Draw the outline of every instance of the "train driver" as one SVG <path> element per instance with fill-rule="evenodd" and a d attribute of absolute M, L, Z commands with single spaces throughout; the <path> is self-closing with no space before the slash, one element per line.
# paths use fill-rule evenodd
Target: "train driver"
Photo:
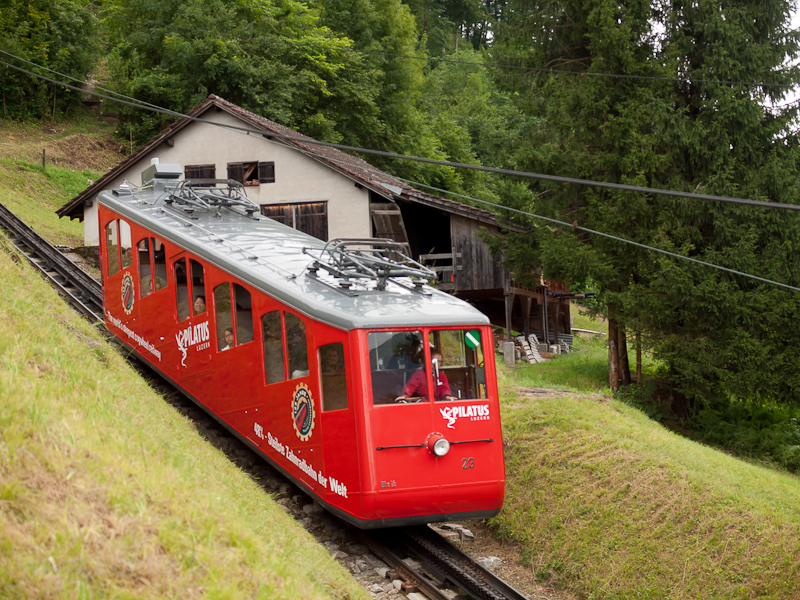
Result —
<path fill-rule="evenodd" d="M 450 389 L 446 374 L 439 369 L 442 361 L 442 355 L 439 351 L 435 349 L 431 351 L 431 362 L 435 387 L 434 396 L 434 401 L 449 400 L 456 400 Z M 420 369 L 413 372 L 413 373 L 403 388 L 402 393 L 396 398 L 395 402 L 404 402 L 411 398 L 419 397 L 428 398 L 427 379 L 425 370 Z"/>

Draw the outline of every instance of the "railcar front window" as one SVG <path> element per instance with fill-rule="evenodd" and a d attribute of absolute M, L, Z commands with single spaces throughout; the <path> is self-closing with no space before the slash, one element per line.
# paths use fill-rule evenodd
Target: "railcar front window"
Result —
<path fill-rule="evenodd" d="M 403 393 L 404 389 L 412 394 L 408 398 L 418 398 L 427 394 L 426 390 L 420 394 L 418 389 L 410 390 L 411 386 L 421 381 L 427 382 L 426 372 L 424 368 L 425 356 L 423 341 L 424 337 L 421 331 L 385 331 L 369 333 L 368 340 L 373 398 L 373 404 L 393 404 Z"/>
<path fill-rule="evenodd" d="M 437 351 L 440 355 L 433 373 L 435 378 L 438 370 L 439 383 L 448 388 L 449 394 L 441 394 L 434 400 L 441 401 L 451 399 L 477 399 L 486 397 L 484 362 L 481 331 L 477 329 L 460 329 L 456 330 L 433 330 L 429 332 L 428 341 L 433 353 Z"/>

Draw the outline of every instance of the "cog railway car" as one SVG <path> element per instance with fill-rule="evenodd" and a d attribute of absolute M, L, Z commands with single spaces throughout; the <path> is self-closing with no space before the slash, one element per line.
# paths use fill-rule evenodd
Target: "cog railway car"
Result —
<path fill-rule="evenodd" d="M 260 215 L 257 206 L 248 201 L 241 185 L 233 181 L 183 180 L 180 166 L 153 164 L 146 170 L 142 189 L 119 188 L 99 194 L 99 208 L 105 318 L 107 327 L 126 345 L 335 515 L 363 529 L 495 516 L 503 504 L 505 473 L 492 334 L 487 318 L 469 305 L 426 284 L 434 274 L 402 253 L 400 245 L 384 240 L 333 240 L 326 243 Z"/>

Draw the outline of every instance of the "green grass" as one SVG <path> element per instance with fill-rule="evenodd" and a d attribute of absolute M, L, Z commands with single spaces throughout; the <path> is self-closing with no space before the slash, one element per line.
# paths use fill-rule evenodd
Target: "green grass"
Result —
<path fill-rule="evenodd" d="M 52 167 L 43 170 L 41 166 L 9 159 L 0 159 L 0 202 L 52 243 L 75 247 L 83 245 L 83 222 L 66 219 L 59 219 L 55 212 L 89 185 L 89 179 L 97 179 L 99 174 L 89 171 L 77 171 Z"/>
<path fill-rule="evenodd" d="M 0 236 L 0 411 L 0 598 L 21 598 L 367 598 L 360 586 L 298 525 L 238 468 L 201 438 L 189 422 L 160 397 L 104 342 L 95 330 L 71 311 L 13 249 L 4 236 Z"/>
<path fill-rule="evenodd" d="M 576 338 L 574 352 L 557 356 L 542 363 L 532 365 L 520 362 L 513 370 L 513 382 L 517 385 L 525 387 L 554 387 L 577 391 L 602 391 L 608 388 L 608 368 L 607 349 L 603 338 Z"/>

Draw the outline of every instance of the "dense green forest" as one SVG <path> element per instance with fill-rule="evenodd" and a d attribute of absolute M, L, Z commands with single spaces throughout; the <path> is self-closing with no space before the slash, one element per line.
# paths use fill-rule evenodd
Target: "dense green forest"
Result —
<path fill-rule="evenodd" d="M 81 93 L 12 68 L 19 67 L 61 81 L 97 79 L 101 87 L 154 105 L 185 113 L 212 92 L 266 117 L 323 140 L 429 158 L 589 180 L 789 204 L 798 203 L 797 102 L 790 100 L 799 80 L 800 36 L 789 26 L 794 4 L 784 0 L 746 1 L 541 0 L 183 0 L 3 0 L 0 16 L 0 81 L 4 120 L 61 119 L 80 107 Z M 713 430 L 721 414 L 744 410 L 749 416 L 772 406 L 794 407 L 800 404 L 800 292 L 800 224 L 796 212 L 498 175 L 373 156 L 368 160 L 400 177 L 581 227 L 567 227 L 498 208 L 499 214 L 531 228 L 531 233 L 491 240 L 519 278 L 538 271 L 596 293 L 594 308 L 610 319 L 609 384 L 614 391 L 632 383 L 628 349 L 638 346 L 661 365 L 640 392 L 662 399 L 666 410 Z M 121 138 L 142 142 L 169 123 L 173 117 L 124 104 L 105 103 L 117 114 Z M 788 418 L 775 425 L 800 457 L 800 431 Z M 655 248 L 694 259 L 691 263 L 647 248 Z"/>

